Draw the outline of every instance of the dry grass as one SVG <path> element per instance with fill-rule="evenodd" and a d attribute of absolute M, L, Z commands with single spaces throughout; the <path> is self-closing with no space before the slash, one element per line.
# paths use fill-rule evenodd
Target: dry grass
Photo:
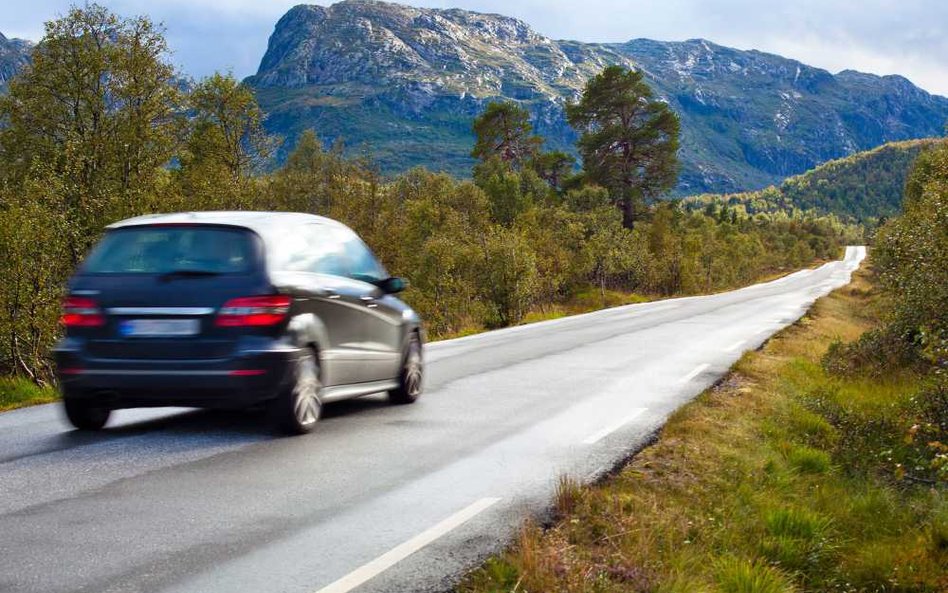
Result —
<path fill-rule="evenodd" d="M 859 273 L 852 284 L 817 302 L 809 315 L 771 340 L 761 351 L 745 355 L 726 380 L 671 416 L 657 443 L 643 451 L 613 478 L 598 486 L 579 488 L 567 479 L 557 489 L 557 510 L 561 518 L 546 532 L 528 524 L 513 547 L 470 575 L 460 588 L 464 593 L 509 592 L 730 592 L 755 593 L 799 591 L 874 592 L 948 592 L 948 506 L 944 489 L 909 484 L 894 478 L 877 450 L 857 451 L 867 461 L 853 464 L 851 439 L 811 404 L 816 394 L 832 393 L 834 403 L 859 412 L 871 423 L 896 410 L 918 390 L 918 378 L 909 374 L 877 381 L 828 377 L 818 362 L 833 340 L 852 341 L 876 323 L 876 298 L 867 273 Z"/>

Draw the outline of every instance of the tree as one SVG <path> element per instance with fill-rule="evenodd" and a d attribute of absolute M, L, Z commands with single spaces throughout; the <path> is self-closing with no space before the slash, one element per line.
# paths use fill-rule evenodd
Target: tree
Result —
<path fill-rule="evenodd" d="M 490 102 L 482 114 L 476 118 L 473 125 L 476 141 L 471 155 L 485 162 L 495 157 L 514 168 L 520 169 L 537 154 L 543 139 L 533 135 L 528 111 L 512 102 Z"/>
<path fill-rule="evenodd" d="M 344 157 L 342 145 L 338 143 L 329 150 L 325 150 L 321 142 L 313 130 L 307 129 L 300 135 L 294 148 L 289 154 L 283 166 L 272 175 L 271 196 L 270 202 L 275 208 L 326 215 L 330 214 L 336 200 L 342 197 L 337 186 L 342 183 L 357 183 L 370 178 L 371 173 L 358 162 Z"/>
<path fill-rule="evenodd" d="M 260 169 L 272 155 L 279 141 L 265 132 L 262 124 L 263 116 L 252 90 L 239 82 L 230 74 L 215 73 L 199 82 L 188 97 L 189 108 L 193 112 L 192 129 L 187 148 L 188 155 L 183 160 L 183 168 L 192 167 L 207 172 L 215 168 L 225 170 L 234 185 L 238 185 Z"/>
<path fill-rule="evenodd" d="M 564 183 L 572 173 L 575 165 L 576 160 L 572 155 L 559 151 L 539 153 L 532 161 L 532 167 L 541 178 L 548 183 L 553 190 L 559 192 L 564 189 Z"/>
<path fill-rule="evenodd" d="M 168 49 L 161 30 L 145 17 L 122 19 L 95 3 L 82 8 L 73 8 L 65 17 L 46 23 L 45 34 L 31 53 L 31 65 L 11 81 L 8 94 L 0 99 L 0 152 L 4 181 L 11 188 L 21 187 L 32 179 L 55 177 L 61 180 L 62 204 L 73 224 L 69 239 L 73 262 L 77 261 L 105 221 L 138 208 L 142 199 L 151 193 L 163 177 L 162 169 L 173 157 L 178 131 L 179 92 L 174 84 L 175 71 L 168 61 Z"/>
<path fill-rule="evenodd" d="M 474 169 L 474 182 L 487 196 L 490 202 L 492 219 L 505 226 L 510 226 L 519 214 L 533 206 L 549 189 L 537 175 L 530 170 L 516 171 L 495 156 L 482 163 L 478 163 Z"/>
<path fill-rule="evenodd" d="M 535 298 L 538 287 L 538 280 L 535 254 L 525 238 L 514 230 L 498 226 L 490 229 L 483 239 L 483 248 L 484 258 L 479 283 L 482 288 L 484 301 L 492 308 L 487 325 L 495 327 L 501 327 L 515 324 L 521 321 Z"/>
<path fill-rule="evenodd" d="M 664 102 L 654 98 L 640 71 L 629 70 L 620 66 L 610 66 L 588 82 L 579 103 L 567 105 L 567 120 L 581 134 L 578 145 L 588 180 L 608 189 L 614 202 L 621 208 L 624 226 L 629 229 L 641 217 L 650 201 L 676 184 L 678 169 L 677 155 L 679 130 L 679 119 Z"/>

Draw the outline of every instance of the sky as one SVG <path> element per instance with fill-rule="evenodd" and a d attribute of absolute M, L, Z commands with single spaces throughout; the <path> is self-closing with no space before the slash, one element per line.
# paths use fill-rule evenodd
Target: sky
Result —
<path fill-rule="evenodd" d="M 594 42 L 619 42 L 641 37 L 663 40 L 704 38 L 723 45 L 772 52 L 835 72 L 848 68 L 878 74 L 901 74 L 929 92 L 948 95 L 948 0 L 456 0 L 410 0 L 409 5 L 445 8 L 450 7 L 503 14 L 523 19 L 540 33 L 549 37 Z M 124 16 L 146 14 L 165 25 L 174 63 L 187 75 L 200 77 L 221 69 L 242 77 L 255 73 L 277 19 L 299 0 L 99 0 L 101 4 Z M 42 36 L 43 22 L 61 15 L 74 3 L 67 0 L 2 0 L 6 5 L 0 13 L 0 31 L 7 36 L 37 40 Z M 316 1 L 324 6 L 331 1 Z"/>

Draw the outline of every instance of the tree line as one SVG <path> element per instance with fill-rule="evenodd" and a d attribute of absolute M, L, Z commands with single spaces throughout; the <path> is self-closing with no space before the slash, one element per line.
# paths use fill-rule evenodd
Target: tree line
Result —
<path fill-rule="evenodd" d="M 66 279 L 109 222 L 142 213 L 220 209 L 284 210 L 316 213 L 343 221 L 363 236 L 392 273 L 409 278 L 411 285 L 404 297 L 423 315 L 430 336 L 444 336 L 519 323 L 529 313 L 549 314 L 579 298 L 605 304 L 614 291 L 657 296 L 700 293 L 735 287 L 779 271 L 838 256 L 852 229 L 831 218 L 777 212 L 751 216 L 713 209 L 692 212 L 659 198 L 676 183 L 679 120 L 666 104 L 654 96 L 638 72 L 612 66 L 593 79 L 566 115 L 579 134 L 580 168 L 571 154 L 543 151 L 544 140 L 533 134 L 528 113 L 513 102 L 489 103 L 473 124 L 477 139 L 472 152 L 478 161 L 468 181 L 418 168 L 392 178 L 383 178 L 369 158 L 347 158 L 341 145 L 324 146 L 313 130 L 303 133 L 281 166 L 272 161 L 281 140 L 266 133 L 254 93 L 228 74 L 217 74 L 187 85 L 171 65 L 163 31 L 146 17 L 122 18 L 93 3 L 48 23 L 31 61 L 0 99 L 0 276 L 0 373 L 26 375 L 41 383 L 52 376 L 47 352 L 59 334 L 58 311 Z"/>
<path fill-rule="evenodd" d="M 879 147 L 825 163 L 806 173 L 788 178 L 778 186 L 772 186 L 761 190 L 727 195 L 702 195 L 685 198 L 685 206 L 693 209 L 705 207 L 710 204 L 723 205 L 746 214 L 777 211 L 808 210 L 834 215 L 844 220 L 873 226 L 900 212 L 906 181 L 917 157 L 924 151 L 937 145 L 938 139 L 924 139 L 888 143 Z"/>

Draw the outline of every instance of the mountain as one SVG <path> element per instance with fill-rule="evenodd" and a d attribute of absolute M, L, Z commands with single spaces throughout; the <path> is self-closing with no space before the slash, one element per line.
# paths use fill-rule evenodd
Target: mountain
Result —
<path fill-rule="evenodd" d="M 687 207 L 700 208 L 712 204 L 726 204 L 730 207 L 741 209 L 750 214 L 798 210 L 814 210 L 822 214 L 831 213 L 844 219 L 863 223 L 899 214 L 901 208 L 907 176 L 919 154 L 938 145 L 940 140 L 927 139 L 888 143 L 879 147 L 825 163 L 803 174 L 788 178 L 780 184 L 758 191 L 727 195 L 705 195 L 689 197 L 684 202 Z"/>
<path fill-rule="evenodd" d="M 9 80 L 25 65 L 29 62 L 29 53 L 32 47 L 32 43 L 28 41 L 20 39 L 9 39 L 0 32 L 0 90 L 6 87 Z"/>
<path fill-rule="evenodd" d="M 682 175 L 678 193 L 727 192 L 763 187 L 822 163 L 888 142 L 941 134 L 948 115 L 948 99 L 928 94 L 900 76 L 883 77 L 846 71 L 835 75 L 780 56 L 728 48 L 702 40 L 663 42 L 640 39 L 620 44 L 597 44 L 547 39 L 516 18 L 458 10 L 424 9 L 367 0 L 347 0 L 325 7 L 302 4 L 293 8 L 278 21 L 257 73 L 247 79 L 268 115 L 267 128 L 288 137 L 288 148 L 303 129 L 312 128 L 328 143 L 342 138 L 351 150 L 368 150 L 388 173 L 419 165 L 467 176 L 470 170 L 471 121 L 491 98 L 516 99 L 531 111 L 537 132 L 546 137 L 550 148 L 571 149 L 576 136 L 563 118 L 563 103 L 575 99 L 588 78 L 610 63 L 643 69 L 655 91 L 682 117 Z"/>
<path fill-rule="evenodd" d="M 639 40 L 612 47 L 633 58 L 682 118 L 684 181 L 692 189 L 707 187 L 717 191 L 759 187 L 810 169 L 824 162 L 892 141 L 941 135 L 948 117 L 948 99 L 930 95 L 900 76 L 877 76 L 845 70 L 837 75 L 771 54 L 726 48 L 701 40 L 673 43 Z"/>

